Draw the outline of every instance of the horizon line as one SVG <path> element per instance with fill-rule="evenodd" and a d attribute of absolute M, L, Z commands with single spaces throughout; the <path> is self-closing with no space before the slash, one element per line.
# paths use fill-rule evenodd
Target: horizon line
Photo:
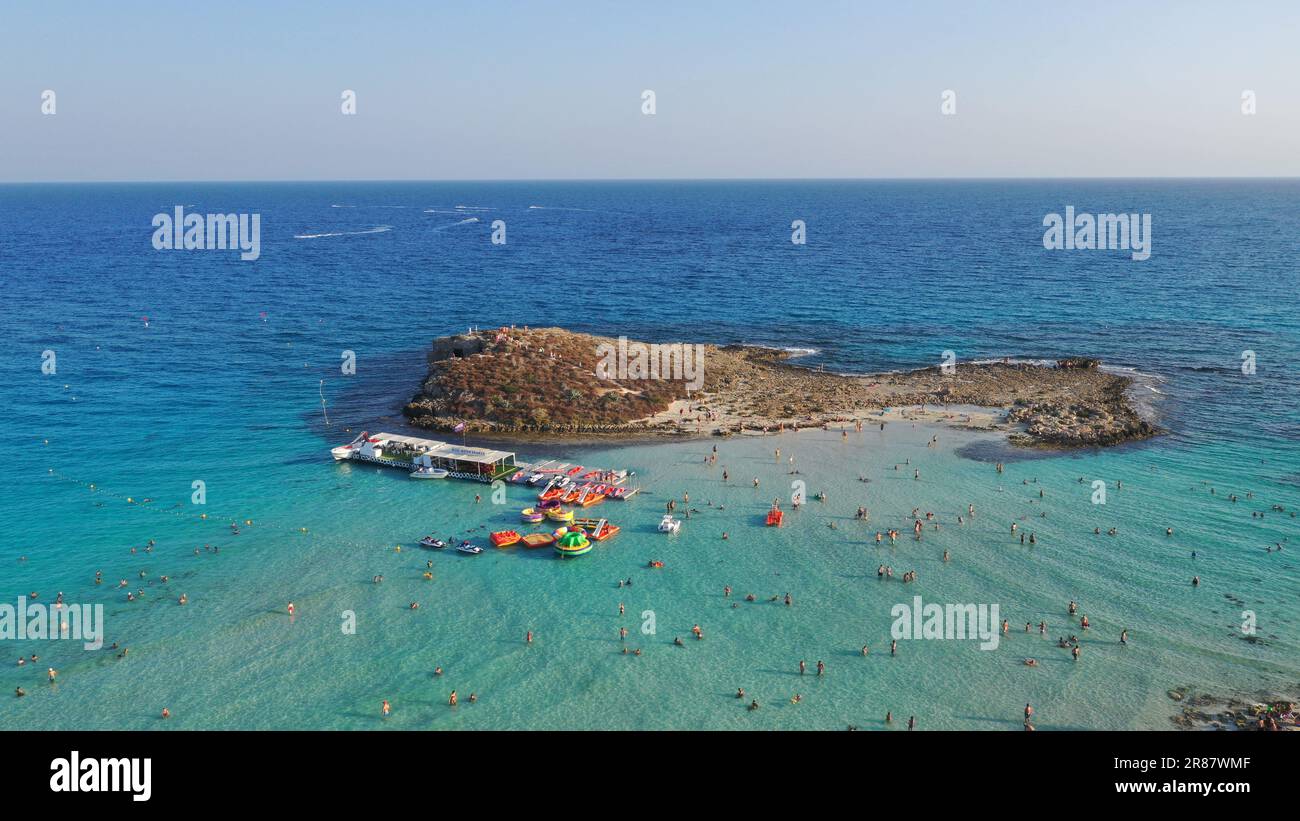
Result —
<path fill-rule="evenodd" d="M 1158 175 L 1154 176 L 889 176 L 867 177 L 665 177 L 649 178 L 627 177 L 568 177 L 506 178 L 395 178 L 219 179 L 79 180 L 0 180 L 0 185 L 120 185 L 201 184 L 338 184 L 383 183 L 433 184 L 454 183 L 665 183 L 720 182 L 992 182 L 1075 181 L 1291 181 L 1300 180 L 1300 175 Z"/>

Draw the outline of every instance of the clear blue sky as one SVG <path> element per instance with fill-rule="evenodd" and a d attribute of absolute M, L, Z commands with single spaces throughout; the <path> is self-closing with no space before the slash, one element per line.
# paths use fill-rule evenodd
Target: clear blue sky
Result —
<path fill-rule="evenodd" d="M 1300 2 L 867 2 L 615 2 L 239 2 L 5 2 L 0 11 L 0 180 L 421 179 L 1034 176 L 1300 176 Z M 957 91 L 957 116 L 940 115 L 942 90 Z M 357 92 L 357 116 L 339 113 L 343 89 Z M 657 115 L 641 115 L 641 90 L 657 92 Z M 41 92 L 57 93 L 57 115 L 41 115 Z M 1258 114 L 1241 115 L 1244 89 L 1256 91 Z"/>

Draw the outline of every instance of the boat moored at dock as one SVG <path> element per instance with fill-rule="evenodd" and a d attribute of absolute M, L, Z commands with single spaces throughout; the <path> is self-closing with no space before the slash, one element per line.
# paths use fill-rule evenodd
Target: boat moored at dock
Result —
<path fill-rule="evenodd" d="M 449 471 L 444 469 L 427 467 L 422 466 L 409 473 L 410 478 L 417 479 L 443 479 L 449 477 Z"/>
<path fill-rule="evenodd" d="M 490 449 L 455 445 L 439 441 L 386 433 L 370 434 L 364 431 L 350 443 L 331 449 L 331 456 L 337 461 L 357 460 L 407 470 L 415 478 L 440 478 L 447 477 L 473 480 L 487 483 L 510 476 L 518 470 L 514 453 Z"/>

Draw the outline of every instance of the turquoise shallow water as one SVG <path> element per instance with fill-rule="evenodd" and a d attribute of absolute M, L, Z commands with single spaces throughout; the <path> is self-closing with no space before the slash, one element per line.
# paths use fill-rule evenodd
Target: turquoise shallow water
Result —
<path fill-rule="evenodd" d="M 512 526 L 530 494 L 511 486 L 506 506 L 473 502 L 477 484 L 411 482 L 398 470 L 328 463 L 308 436 L 303 443 L 314 464 L 230 465 L 211 475 L 207 522 L 146 483 L 137 490 L 157 500 L 143 506 L 60 479 L 42 480 L 49 502 L 75 514 L 67 538 L 96 559 L 70 563 L 53 551 L 34 550 L 18 568 L 19 587 L 60 588 L 74 601 L 107 601 L 108 636 L 131 646 L 128 661 L 61 642 L 37 648 L 62 674 L 57 687 L 34 686 L 43 668 L 7 668 L 4 685 L 25 681 L 33 694 L 5 710 L 5 723 L 27 727 L 149 727 L 166 704 L 180 727 L 374 727 L 382 697 L 396 707 L 386 727 L 795 728 L 881 725 L 884 714 L 918 715 L 926 728 L 1014 728 L 1024 701 L 1034 702 L 1044 728 L 1159 727 L 1173 708 L 1164 691 L 1183 684 L 1216 691 L 1290 685 L 1299 676 L 1291 599 L 1296 569 L 1289 553 L 1266 555 L 1257 545 L 1285 538 L 1296 523 L 1279 515 L 1252 521 L 1246 505 L 1210 495 L 1197 476 L 1153 446 L 1101 457 L 1064 456 L 1010 463 L 1004 474 L 953 449 L 997 442 L 988 435 L 898 424 L 862 433 L 812 432 L 722 441 L 718 467 L 703 465 L 713 439 L 583 452 L 587 464 L 632 466 L 646 490 L 630 502 L 601 507 L 624 531 L 580 560 L 558 561 L 548 550 L 496 549 L 477 557 L 416 549 L 416 535 Z M 889 657 L 890 607 L 915 595 L 928 602 L 995 603 L 1015 627 L 995 652 L 961 641 L 903 641 L 898 657 Z M 1022 624 L 1046 619 L 1051 639 L 1067 631 L 1065 605 L 1073 597 L 1092 621 L 1079 664 Z M 762 527 L 764 508 L 794 477 L 829 499 L 811 502 L 780 530 Z M 111 579 L 170 573 L 169 585 L 149 584 L 145 601 L 129 603 L 89 582 L 98 566 Z M 665 499 L 685 493 L 696 510 L 677 537 L 654 531 Z M 1241 610 L 1228 594 L 1258 612 L 1265 643 L 1248 644 L 1237 629 Z M 1267 465 L 1215 478 L 1218 493 L 1256 486 Z M 935 512 L 943 528 L 912 541 L 909 526 L 912 506 Z M 1106 506 L 1095 506 L 1078 476 L 1111 482 Z M 919 574 L 914 584 L 876 579 L 881 562 Z M 767 706 L 755 715 L 738 707 L 733 692 L 740 686 Z M 1025 548 L 1008 533 L 1011 520 L 1038 534 L 1038 545 Z M 903 530 L 898 546 L 874 546 L 875 528 Z M 798 660 L 828 665 L 824 679 L 797 676 Z M 452 688 L 481 700 L 450 711 L 443 703 Z M 622 655 L 618 626 L 627 625 L 641 657 Z M 159 542 L 152 556 L 127 551 L 149 537 Z M 343 634 L 341 613 L 356 612 L 356 634 Z M 226 522 L 247 518 L 255 524 L 231 537 Z M 655 635 L 640 633 L 644 611 L 654 611 Z M 220 544 L 221 553 L 192 555 L 194 544 Z M 870 524 L 852 519 L 858 503 L 873 511 Z M 1119 527 L 1119 537 L 1092 536 L 1091 527 Z M 976 505 L 976 517 L 958 527 L 966 503 Z M 689 639 L 696 622 L 706 631 L 703 642 Z M 1130 647 L 1116 644 L 1122 628 L 1130 630 Z M 793 607 L 767 600 L 791 592 Z M 1041 659 L 1038 670 L 1021 665 L 1026 655 Z M 795 455 L 798 478 L 788 475 L 788 455 Z M 436 579 L 421 579 L 430 559 Z"/>
<path fill-rule="evenodd" d="M 1295 413 L 1297 341 L 1292 267 L 1295 184 L 1105 183 L 192 186 L 0 186 L 6 346 L 0 350 L 0 398 L 9 413 L 9 447 L 0 467 L 0 594 L 105 604 L 107 637 L 131 648 L 126 660 L 70 642 L 1 642 L 0 688 L 26 687 L 26 699 L 0 698 L 0 728 L 155 728 L 166 705 L 174 728 L 374 728 L 387 697 L 392 728 L 879 728 L 886 710 L 928 728 L 1019 729 L 1023 702 L 1033 701 L 1042 728 L 1164 728 L 1176 707 L 1165 692 L 1180 685 L 1221 694 L 1295 688 L 1300 676 L 1294 509 L 1300 508 L 1300 424 Z M 624 531 L 578 561 L 512 548 L 471 558 L 416 549 L 419 535 L 512 526 L 529 498 L 516 487 L 503 507 L 472 503 L 476 485 L 409 481 L 399 472 L 330 462 L 327 448 L 351 438 L 344 427 L 395 430 L 397 410 L 424 372 L 422 349 L 433 335 L 500 321 L 507 304 L 515 317 L 649 339 L 761 342 L 818 349 L 805 363 L 855 371 L 922 365 L 949 347 L 962 358 L 1090 353 L 1162 378 L 1155 406 L 1171 434 L 1136 447 L 1048 456 L 1009 452 L 989 434 L 895 424 L 880 430 L 577 448 L 520 446 L 521 455 L 635 469 L 645 493 L 602 508 Z M 1154 210 L 1158 251 L 1145 268 L 1102 256 L 1051 256 L 1040 249 L 1037 221 L 1066 200 Z M 255 265 L 215 256 L 157 255 L 148 245 L 150 215 L 175 203 L 264 213 L 264 254 Z M 997 603 L 1013 630 L 996 652 L 955 641 L 906 642 L 889 658 L 890 608 L 919 594 L 929 603 Z M 492 258 L 478 235 L 432 230 L 421 208 L 459 203 L 497 209 L 511 221 L 511 244 Z M 793 258 L 769 226 L 788 225 L 791 201 L 813 216 L 821 234 L 874 239 L 825 244 Z M 768 502 L 790 494 L 788 467 L 772 457 L 792 455 L 815 500 L 779 531 L 760 525 Z M 1051 639 L 1063 633 L 1070 598 L 1092 619 L 1080 663 L 1022 627 L 1045 618 Z M 653 531 L 666 500 L 689 492 L 697 513 L 673 539 Z M 561 308 L 538 281 L 581 269 L 611 285 L 572 291 Z M 389 233 L 296 241 L 293 235 L 373 227 L 359 212 L 381 204 Z M 911 508 L 935 512 L 944 529 L 910 540 Z M 919 572 L 916 584 L 877 581 L 879 563 Z M 672 290 L 613 287 L 632 275 L 657 277 Z M 1249 643 L 1238 628 L 1244 608 L 1257 613 L 1260 640 Z M 891 525 L 904 532 L 897 547 L 876 548 L 870 535 Z M 1259 352 L 1259 374 L 1245 379 L 1236 368 L 1242 350 Z M 618 626 L 627 625 L 642 656 L 621 655 Z M 1012 520 L 1040 537 L 1033 549 L 1009 537 Z M 141 602 L 109 588 L 122 577 L 147 591 Z M 825 678 L 797 676 L 798 660 L 828 664 Z M 357 351 L 357 376 L 339 375 L 340 351 Z M 740 686 L 765 705 L 751 714 L 733 696 Z M 1091 504 L 1091 480 L 1108 482 L 1107 505 Z M 58 352 L 58 374 L 40 373 L 44 349 Z M 190 505 L 192 481 L 206 481 L 207 505 Z M 642 612 L 654 611 L 657 633 L 639 634 Z M 591 209 L 529 213 L 533 203 Z M 954 517 L 973 502 L 978 515 L 960 527 Z M 354 636 L 340 630 L 346 610 L 358 618 Z M 859 503 L 872 510 L 870 525 L 852 520 Z M 702 464 L 715 441 L 720 465 Z M 793 607 L 766 601 L 790 591 Z M 254 521 L 233 537 L 229 521 Z"/>

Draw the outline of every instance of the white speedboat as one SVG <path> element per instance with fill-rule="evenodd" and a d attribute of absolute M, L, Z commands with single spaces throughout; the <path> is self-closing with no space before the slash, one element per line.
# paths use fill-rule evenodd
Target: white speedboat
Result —
<path fill-rule="evenodd" d="M 479 554 L 483 552 L 483 548 L 472 544 L 466 541 L 457 546 L 457 550 L 463 553 L 474 555 Z"/>
<path fill-rule="evenodd" d="M 442 549 L 447 546 L 447 542 L 430 536 L 425 536 L 419 540 L 420 546 L 432 549 Z"/>
<path fill-rule="evenodd" d="M 409 473 L 410 478 L 417 479 L 443 479 L 450 475 L 448 471 L 444 469 L 428 467 L 421 467 Z"/>
<path fill-rule="evenodd" d="M 343 461 L 351 458 L 354 453 L 360 450 L 361 445 L 365 442 L 368 436 L 368 432 L 363 432 L 348 444 L 332 448 L 330 452 L 333 458 L 337 461 Z"/>
<path fill-rule="evenodd" d="M 679 532 L 681 525 L 681 521 L 674 518 L 672 514 L 665 514 L 658 526 L 659 532 L 671 534 Z"/>

